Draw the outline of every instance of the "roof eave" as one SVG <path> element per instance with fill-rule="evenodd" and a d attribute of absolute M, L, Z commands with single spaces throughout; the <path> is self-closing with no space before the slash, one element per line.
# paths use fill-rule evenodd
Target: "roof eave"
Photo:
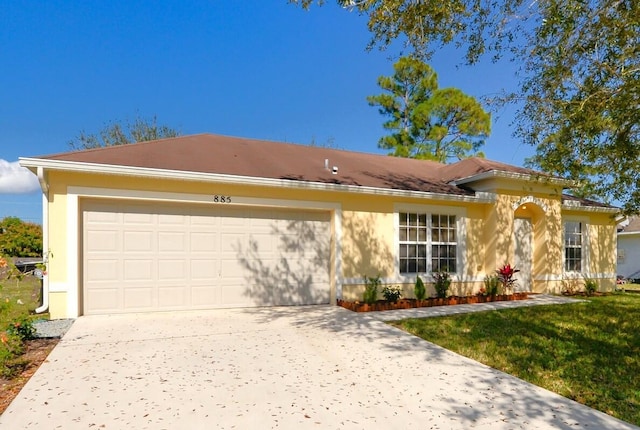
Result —
<path fill-rule="evenodd" d="M 631 231 L 627 232 L 623 231 L 616 234 L 619 236 L 635 236 L 640 235 L 640 231 Z"/>
<path fill-rule="evenodd" d="M 560 185 L 568 189 L 576 184 L 573 181 L 561 178 L 546 176 L 542 174 L 538 175 L 520 173 L 516 172 L 509 172 L 495 169 L 459 179 L 450 182 L 450 184 L 458 186 L 489 179 L 495 179 L 497 178 L 523 181 L 540 180 L 553 185 Z"/>
<path fill-rule="evenodd" d="M 63 171 L 140 177 L 149 178 L 157 178 L 204 182 L 251 185 L 259 186 L 344 192 L 402 197 L 425 198 L 436 200 L 481 203 L 491 203 L 495 202 L 495 197 L 484 193 L 478 193 L 471 195 L 450 194 L 385 188 L 305 181 L 221 174 L 126 166 L 44 159 L 38 158 L 19 158 L 20 166 L 32 169 L 40 168 Z"/>
<path fill-rule="evenodd" d="M 568 204 L 564 203 L 561 207 L 563 211 L 564 210 L 569 211 L 573 210 L 589 212 L 605 213 L 616 214 L 620 213 L 620 209 L 615 207 L 591 206 L 582 205 L 578 204 Z"/>

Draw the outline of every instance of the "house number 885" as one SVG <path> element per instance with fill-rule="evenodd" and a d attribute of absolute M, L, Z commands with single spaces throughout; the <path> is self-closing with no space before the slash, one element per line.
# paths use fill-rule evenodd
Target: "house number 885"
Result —
<path fill-rule="evenodd" d="M 213 198 L 213 202 L 216 203 L 231 203 L 231 196 L 218 195 L 214 195 Z"/>

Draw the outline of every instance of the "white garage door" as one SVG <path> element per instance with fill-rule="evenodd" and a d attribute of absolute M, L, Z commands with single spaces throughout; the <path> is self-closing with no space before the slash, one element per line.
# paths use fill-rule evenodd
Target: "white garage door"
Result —
<path fill-rule="evenodd" d="M 330 303 L 329 267 L 330 263 L 330 214 L 326 212 L 302 211 L 221 206 L 155 204 L 106 201 L 88 201 L 83 204 L 83 286 L 81 302 L 84 314 L 89 314 L 253 306 L 312 304 Z"/>

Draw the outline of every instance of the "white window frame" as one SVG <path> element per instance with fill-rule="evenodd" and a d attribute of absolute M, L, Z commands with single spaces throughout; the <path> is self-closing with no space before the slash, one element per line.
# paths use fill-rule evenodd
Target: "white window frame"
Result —
<path fill-rule="evenodd" d="M 394 228 L 395 236 L 394 240 L 395 248 L 395 279 L 389 282 L 414 282 L 417 274 L 426 279 L 431 279 L 432 259 L 432 246 L 434 245 L 432 241 L 432 215 L 447 215 L 456 217 L 456 271 L 451 273 L 455 279 L 459 279 L 464 272 L 463 267 L 463 256 L 465 251 L 466 241 L 466 209 L 462 207 L 448 206 L 407 204 L 396 204 L 394 207 Z M 425 272 L 409 273 L 400 273 L 400 213 L 421 214 L 425 214 L 427 218 L 427 240 L 425 243 L 427 246 L 427 266 Z"/>
<path fill-rule="evenodd" d="M 573 275 L 589 274 L 589 243 L 588 228 L 589 230 L 588 218 L 584 217 L 566 217 L 562 219 L 562 265 L 563 273 Z M 566 224 L 570 222 L 581 224 L 581 258 L 580 262 L 581 270 L 567 270 L 566 249 L 567 249 L 566 242 Z"/>

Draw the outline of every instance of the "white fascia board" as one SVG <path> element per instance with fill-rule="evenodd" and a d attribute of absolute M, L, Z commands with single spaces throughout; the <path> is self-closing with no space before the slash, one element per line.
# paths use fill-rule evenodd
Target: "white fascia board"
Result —
<path fill-rule="evenodd" d="M 618 237 L 623 236 L 636 236 L 640 235 L 640 231 L 632 231 L 630 232 L 621 232 L 617 233 L 617 235 Z"/>
<path fill-rule="evenodd" d="M 564 211 L 579 211 L 586 212 L 607 213 L 616 214 L 620 212 L 620 208 L 608 207 L 589 206 L 570 204 L 562 204 L 560 208 Z"/>
<path fill-rule="evenodd" d="M 539 175 L 526 174 L 514 172 L 509 172 L 498 170 L 492 170 L 485 172 L 467 177 L 452 181 L 451 184 L 457 185 L 461 185 L 475 182 L 488 179 L 501 178 L 531 182 L 529 181 L 539 181 L 554 185 L 560 185 L 564 187 L 571 187 L 575 185 L 573 181 L 564 179 Z"/>
<path fill-rule="evenodd" d="M 399 197 L 426 198 L 436 200 L 481 203 L 492 203 L 496 201 L 494 197 L 483 194 L 471 196 L 402 190 L 388 189 L 384 188 L 301 181 L 233 175 L 171 170 L 152 168 L 147 168 L 54 160 L 26 158 L 19 158 L 20 165 L 24 167 L 41 167 L 45 169 L 75 172 L 104 174 L 181 180 L 233 184 L 299 189 L 305 189 L 379 195 Z"/>

